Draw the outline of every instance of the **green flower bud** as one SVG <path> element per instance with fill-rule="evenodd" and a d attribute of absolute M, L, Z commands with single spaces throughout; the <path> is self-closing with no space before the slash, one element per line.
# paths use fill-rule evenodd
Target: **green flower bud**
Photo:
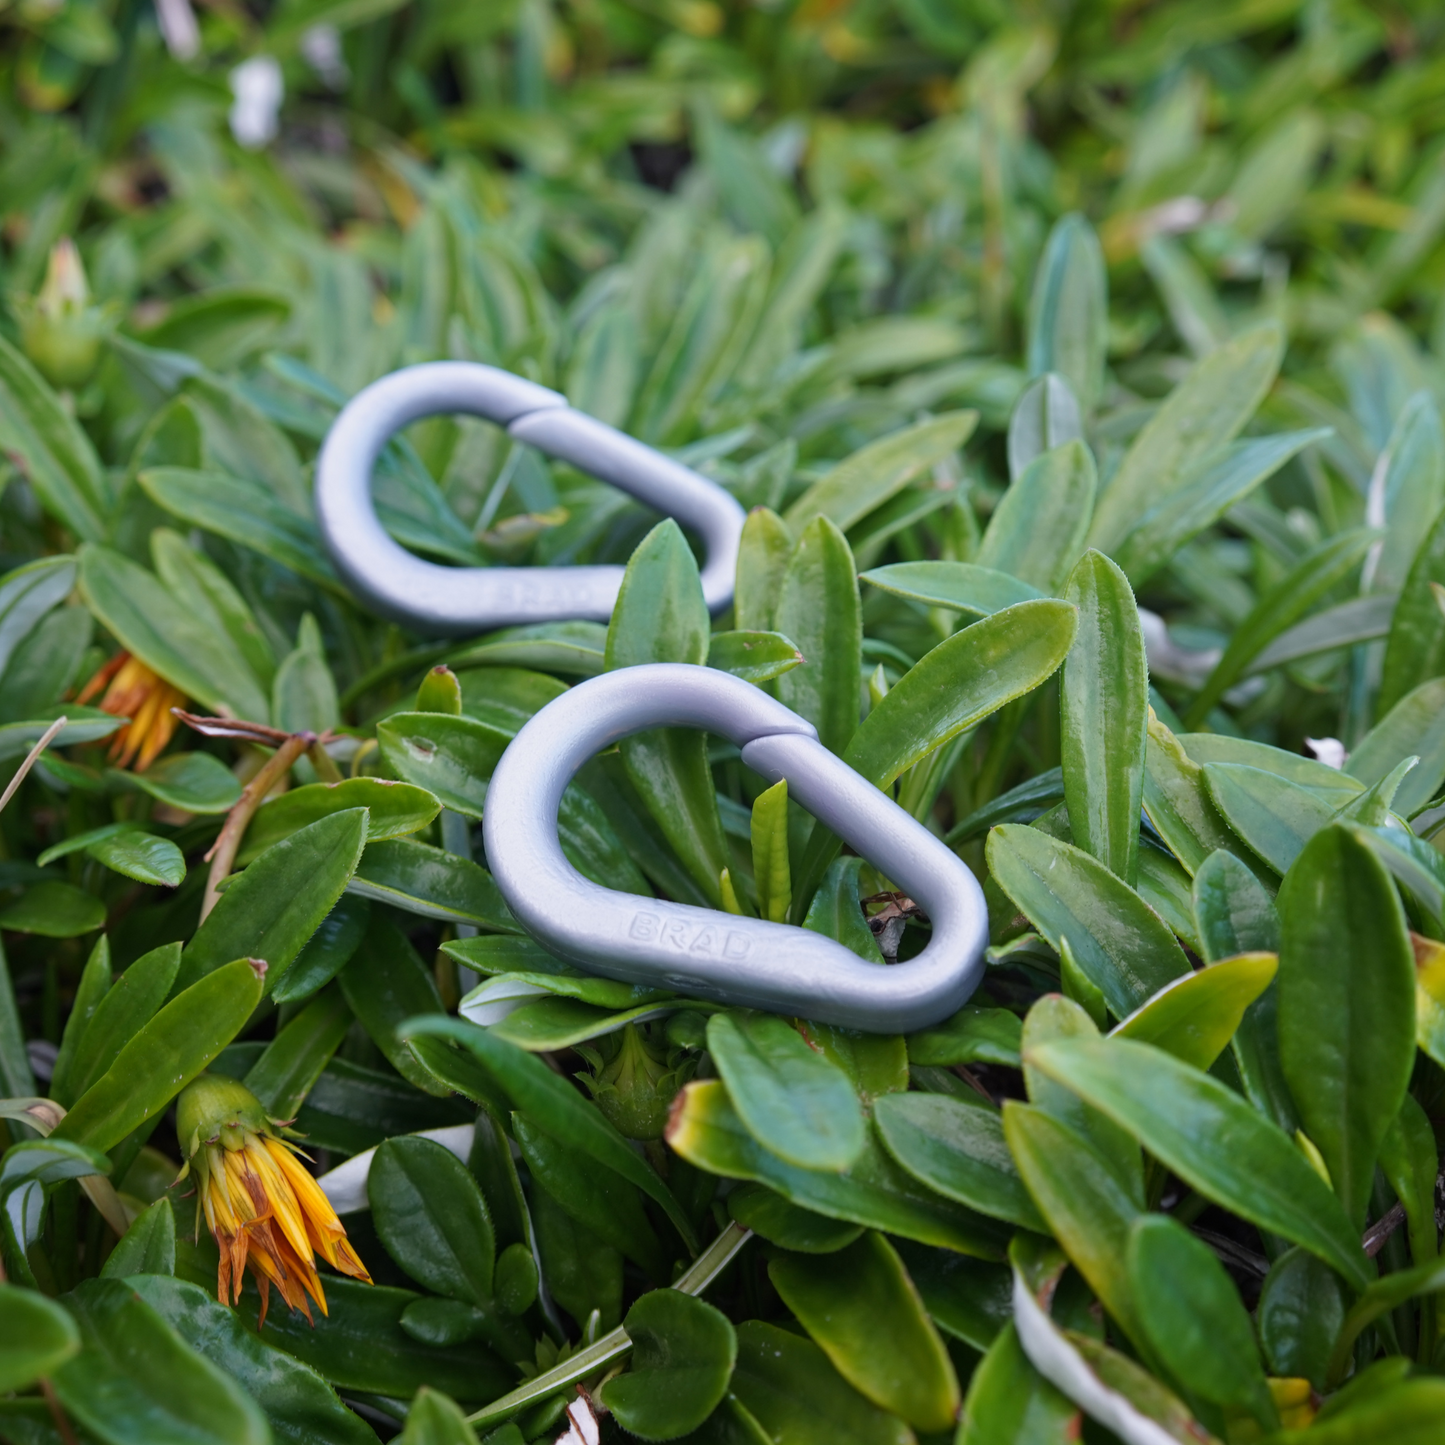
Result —
<path fill-rule="evenodd" d="M 78 250 L 69 238 L 62 238 L 51 250 L 44 284 L 36 298 L 17 298 L 14 308 L 19 321 L 22 346 L 27 357 L 54 387 L 74 390 L 86 384 L 99 364 L 103 343 L 115 324 L 113 308 L 92 306 L 87 280 Z"/>
<path fill-rule="evenodd" d="M 637 1027 L 629 1023 L 619 1034 L 610 1035 L 598 1041 L 604 1049 L 582 1046 L 577 1050 L 593 1065 L 593 1074 L 579 1076 L 593 1094 L 599 1110 L 627 1137 L 644 1141 L 662 1138 L 672 1100 L 694 1065 L 684 1060 L 681 1068 L 654 1050 Z"/>
<path fill-rule="evenodd" d="M 247 1141 L 247 1135 L 273 1135 L 277 1133 L 259 1100 L 241 1082 L 222 1076 L 203 1073 L 182 1091 L 177 1101 L 177 1135 L 188 1163 L 206 1146 L 217 1144 L 228 1150 L 241 1149 Z"/>

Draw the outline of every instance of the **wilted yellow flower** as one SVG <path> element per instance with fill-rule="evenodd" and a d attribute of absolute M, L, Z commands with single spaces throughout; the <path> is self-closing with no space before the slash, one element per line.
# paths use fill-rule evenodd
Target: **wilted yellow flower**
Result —
<path fill-rule="evenodd" d="M 201 1210 L 219 1248 L 218 1299 L 233 1304 L 239 1300 L 245 1269 L 249 1264 L 262 1297 L 258 1325 L 264 1322 L 272 1283 L 289 1306 L 313 1322 L 307 1296 L 328 1313 L 316 1262 L 317 1256 L 342 1273 L 372 1283 L 369 1273 L 349 1242 L 343 1227 L 322 1190 L 299 1161 L 296 1147 L 279 1136 L 259 1101 L 243 1085 L 231 1079 L 203 1074 L 183 1091 L 177 1103 L 177 1131 L 188 1160 L 181 1177 L 194 1168 L 198 1200 L 198 1226 Z"/>
<path fill-rule="evenodd" d="M 78 694 L 77 702 L 84 703 L 102 688 L 106 689 L 100 707 L 102 711 L 131 720 L 114 735 L 109 752 L 110 759 L 123 769 L 135 758 L 138 771 L 144 771 L 166 747 L 178 725 L 171 708 L 186 706 L 185 695 L 128 652 L 122 651 L 97 670 Z"/>

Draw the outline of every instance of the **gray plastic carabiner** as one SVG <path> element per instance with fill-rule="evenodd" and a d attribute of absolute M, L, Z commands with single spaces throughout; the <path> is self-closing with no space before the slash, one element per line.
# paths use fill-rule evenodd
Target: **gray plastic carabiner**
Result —
<path fill-rule="evenodd" d="M 685 664 L 654 664 L 613 671 L 581 683 L 540 710 L 520 730 L 495 769 L 484 806 L 484 835 L 488 865 L 517 919 L 544 946 L 596 973 L 736 1005 L 762 1008 L 870 1032 L 901 1033 L 931 1026 L 962 1007 L 981 979 L 988 916 L 981 888 L 965 862 L 891 800 L 820 743 L 812 725 L 749 683 L 717 670 Z M 558 809 L 566 785 L 589 758 L 629 734 L 655 726 L 694 726 L 727 738 L 741 748 L 742 762 L 772 782 L 786 777 L 790 795 L 915 899 L 932 922 L 932 939 L 917 957 L 892 967 L 871 965 L 834 940 L 809 930 L 611 890 L 587 880 L 565 859 L 557 839 Z"/>
<path fill-rule="evenodd" d="M 697 531 L 707 548 L 701 583 L 709 609 L 716 614 L 731 603 L 744 511 L 731 495 L 694 471 L 592 417 L 571 408 L 563 395 L 500 369 L 474 363 L 438 362 L 410 366 L 380 379 L 356 395 L 337 416 L 322 447 L 316 469 L 315 506 L 322 537 L 339 575 L 371 609 L 427 635 L 468 635 L 506 625 L 575 619 L 606 621 L 611 614 L 625 569 L 612 565 L 547 568 L 458 568 L 432 564 L 405 551 L 385 532 L 377 519 L 369 488 L 373 467 L 392 434 L 425 416 L 458 412 L 479 416 L 505 427 L 511 436 L 615 486 Z"/>

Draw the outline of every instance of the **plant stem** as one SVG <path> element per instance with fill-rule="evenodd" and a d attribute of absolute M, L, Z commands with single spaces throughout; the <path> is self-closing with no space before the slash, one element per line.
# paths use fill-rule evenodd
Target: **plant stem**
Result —
<path fill-rule="evenodd" d="M 209 854 L 210 868 L 200 914 L 201 923 L 206 919 L 219 900 L 219 884 L 229 873 L 245 831 L 261 802 L 298 759 L 315 741 L 315 734 L 299 733 L 287 738 L 245 787 L 240 798 L 228 815 L 227 820 Z"/>
<path fill-rule="evenodd" d="M 597 1342 L 468 1417 L 468 1423 L 478 1428 L 498 1425 L 528 1406 L 550 1397 L 603 1369 L 630 1352 L 633 1344 L 620 1325 Z M 697 1295 L 703 1292 L 732 1260 L 751 1236 L 751 1231 L 732 1222 L 693 1263 L 672 1287 L 686 1294 Z"/>

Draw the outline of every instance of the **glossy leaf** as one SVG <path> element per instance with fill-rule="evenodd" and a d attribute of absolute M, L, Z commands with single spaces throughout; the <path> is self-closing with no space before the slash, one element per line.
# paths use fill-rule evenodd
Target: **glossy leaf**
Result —
<path fill-rule="evenodd" d="M 736 1112 L 759 1143 L 786 1162 L 806 1169 L 842 1171 L 855 1162 L 864 1146 L 865 1122 L 855 1093 L 846 1075 L 807 1043 L 786 1021 L 774 1015 L 719 1013 L 708 1020 L 706 1044 Z"/>
<path fill-rule="evenodd" d="M 381 755 L 390 770 L 406 782 L 433 795 L 444 806 L 473 819 L 481 818 L 487 783 L 510 739 L 510 734 L 473 718 L 430 712 L 396 713 L 377 726 L 377 740 Z"/>
<path fill-rule="evenodd" d="M 1070 577 L 1064 594 L 1079 610 L 1079 626 L 1063 668 L 1061 692 L 1061 740 L 1064 793 L 1075 843 L 1131 886 L 1137 881 L 1138 823 L 1141 804 L 1148 702 L 1148 670 L 1134 596 L 1122 571 L 1101 553 L 1087 552 Z"/>
<path fill-rule="evenodd" d="M 700 1299 L 670 1289 L 651 1291 L 637 1300 L 628 1312 L 623 1326 L 634 1347 L 630 1369 L 602 1386 L 601 1400 L 626 1431 L 644 1440 L 672 1440 L 700 1426 L 720 1404 L 728 1388 L 737 1354 L 737 1336 L 726 1316 Z"/>
<path fill-rule="evenodd" d="M 1188 971 L 1187 960 L 1166 924 L 1135 893 L 1092 857 L 1033 828 L 1007 824 L 991 832 L 986 853 L 992 875 L 1013 901 L 1056 948 L 1065 937 L 1084 974 L 1103 992 L 1110 1009 L 1120 1018 L 1129 1015 L 1168 982 Z"/>
<path fill-rule="evenodd" d="M 1343 828 L 1333 827 L 1316 834 L 1287 876 L 1279 898 L 1281 925 L 1278 1026 L 1281 1064 L 1305 1131 L 1321 1151 L 1347 1215 L 1362 1227 L 1380 1143 L 1398 1112 L 1414 1063 L 1415 1017 L 1414 959 L 1398 897 L 1386 869 L 1370 850 Z"/>
<path fill-rule="evenodd" d="M 1003 571 L 979 564 L 942 561 L 901 562 L 860 573 L 860 579 L 885 592 L 931 607 L 938 607 L 982 617 L 1021 603 L 1038 599 L 1042 595 L 1039 589 Z"/>
<path fill-rule="evenodd" d="M 396 1263 L 421 1284 L 436 1293 L 484 1306 L 491 1298 L 495 1249 L 489 1214 L 477 1183 L 455 1155 L 435 1142 L 415 1135 L 386 1140 L 377 1150 L 367 1178 L 367 1193 L 378 1234 Z"/>
<path fill-rule="evenodd" d="M 1282 357 L 1283 337 L 1275 326 L 1261 326 L 1245 332 L 1198 363 L 1153 415 L 1132 444 L 1098 506 L 1089 535 L 1089 544 L 1111 554 L 1136 520 L 1164 496 L 1178 490 L 1208 453 L 1232 440 L 1251 417 L 1273 381 Z"/>
<path fill-rule="evenodd" d="M 1392 809 L 1403 817 L 1415 813 L 1434 797 L 1445 777 L 1445 689 L 1445 679 L 1438 678 L 1420 685 L 1400 700 L 1357 745 L 1346 762 L 1346 772 L 1367 786 L 1378 784 L 1408 757 L 1417 756 L 1420 762 L 1407 773 L 1393 796 Z"/>
<path fill-rule="evenodd" d="M 85 850 L 91 857 L 116 872 L 145 884 L 174 888 L 183 881 L 186 871 L 184 857 L 174 843 L 151 834 L 137 831 L 126 831 L 91 842 Z"/>
<path fill-rule="evenodd" d="M 1316 793 L 1286 779 L 1243 764 L 1228 763 L 1207 763 L 1203 772 L 1212 803 L 1238 836 L 1275 871 L 1282 874 L 1289 870 L 1310 838 L 1333 819 L 1336 810 Z"/>
<path fill-rule="evenodd" d="M 328 989 L 316 996 L 280 1029 L 248 1071 L 244 1081 L 274 1119 L 294 1119 L 310 1091 L 343 1040 L 353 1020 L 339 989 Z"/>
<path fill-rule="evenodd" d="M 1119 1024 L 1112 1035 L 1151 1044 L 1196 1067 L 1207 1070 L 1230 1043 L 1246 1011 L 1273 981 L 1279 964 L 1273 953 L 1243 953 L 1176 980 Z"/>
<path fill-rule="evenodd" d="M 339 812 L 364 806 L 368 814 L 367 838 L 369 842 L 406 836 L 427 826 L 441 809 L 436 797 L 411 784 L 371 778 L 356 778 L 337 783 L 317 783 L 289 790 L 259 807 L 247 831 L 237 861 L 243 867 L 266 849 L 312 823 Z"/>
<path fill-rule="evenodd" d="M 646 1166 L 618 1132 L 597 1110 L 585 1103 L 579 1093 L 556 1075 L 541 1061 L 465 1022 L 440 1018 L 417 1019 L 406 1031 L 407 1036 L 430 1035 L 452 1039 L 467 1049 L 528 1118 L 563 1143 L 583 1151 L 643 1190 L 664 1209 L 690 1248 L 694 1232 L 667 1186 Z"/>
<path fill-rule="evenodd" d="M 1007 1010 L 969 1004 L 936 1026 L 907 1036 L 908 1061 L 915 1065 L 952 1067 L 978 1062 L 1016 1068 L 1020 1066 L 1019 1054 L 1022 1026 L 1017 1015 Z"/>
<path fill-rule="evenodd" d="M 918 1181 L 934 1191 L 989 1216 L 1041 1233 L 1048 1229 L 1028 1193 L 1009 1152 L 999 1115 L 981 1101 L 976 1105 L 943 1095 L 912 1093 L 893 1094 L 875 1102 L 874 1113 L 880 1139 L 893 1159 Z"/>
<path fill-rule="evenodd" d="M 825 748 L 842 755 L 859 724 L 858 678 L 862 629 L 861 611 L 853 557 L 842 531 L 822 514 L 805 526 L 784 573 L 774 616 L 777 628 L 795 641 L 805 660 L 777 679 L 774 690 L 778 700 L 813 724 Z"/>
<path fill-rule="evenodd" d="M 791 869 L 788 845 L 788 793 L 786 779 L 781 779 L 758 795 L 753 804 L 750 819 L 750 836 L 755 885 L 760 917 L 773 922 L 786 922 L 791 905 L 792 897 Z"/>
<path fill-rule="evenodd" d="M 810 1341 L 763 1321 L 749 1320 L 737 1328 L 738 1354 L 731 1387 L 734 1394 L 772 1440 L 795 1440 L 805 1445 L 827 1440 L 835 1445 L 910 1445 L 913 1435 L 905 1423 L 871 1403 L 840 1376 L 822 1349 Z"/>
<path fill-rule="evenodd" d="M 895 1164 L 870 1137 L 853 1168 L 838 1174 L 795 1168 L 762 1148 L 747 1130 L 728 1099 L 725 1087 L 718 1079 L 687 1084 L 669 1119 L 667 1141 L 676 1153 L 705 1172 L 762 1183 L 795 1204 L 828 1217 L 984 1257 L 999 1258 L 1003 1238 L 995 1224 L 923 1188 Z"/>
<path fill-rule="evenodd" d="M 76 1087 L 85 1035 L 98 1007 L 112 986 L 113 977 L 109 939 L 103 935 L 97 941 L 83 969 L 52 1072 L 50 1097 L 67 1108 L 74 1102 L 78 1092 Z"/>
<path fill-rule="evenodd" d="M 978 422 L 977 412 L 963 411 L 942 415 L 874 441 L 840 463 L 806 491 L 785 513 L 783 518 L 796 536 L 818 517 L 824 517 L 844 532 L 892 497 L 918 475 L 950 455 L 966 442 Z"/>
<path fill-rule="evenodd" d="M 1234 1406 L 1248 1410 L 1265 1430 L 1275 1427 L 1277 1416 L 1260 1361 L 1251 1321 L 1229 1276 L 1211 1249 L 1169 1216 L 1150 1214 L 1135 1220 L 1128 1242 L 1127 1263 L 1138 1319 L 1152 1350 L 1176 1381 L 1193 1394 L 1220 1406 Z"/>
<path fill-rule="evenodd" d="M 961 1397 L 951 1361 L 896 1253 L 881 1235 L 869 1231 L 835 1256 L 779 1255 L 769 1265 L 769 1276 L 785 1303 L 845 1379 L 864 1396 L 921 1430 L 947 1429 L 956 1416 Z"/>
<path fill-rule="evenodd" d="M 1075 608 L 1062 601 L 1040 600 L 1013 606 L 965 629 L 930 651 L 863 721 L 848 748 L 844 760 L 881 788 L 935 749 L 1047 679 L 1061 663 L 1073 640 L 1077 624 Z"/>
<path fill-rule="evenodd" d="M 138 1215 L 125 1235 L 120 1239 L 101 1270 L 102 1277 L 120 1279 L 141 1275 L 174 1275 L 176 1263 L 176 1233 L 175 1214 L 168 1199 L 162 1197 Z"/>
<path fill-rule="evenodd" d="M 805 659 L 792 640 L 779 632 L 763 631 L 730 631 L 714 633 L 709 642 L 707 665 L 756 684 L 761 684 L 776 678 L 800 665 Z"/>
<path fill-rule="evenodd" d="M 420 916 L 496 930 L 514 931 L 519 928 L 490 873 L 469 859 L 408 839 L 393 839 L 368 845 L 347 885 L 347 893 L 361 900 L 373 900 Z"/>
<path fill-rule="evenodd" d="M 32 885 L 19 900 L 0 910 L 0 929 L 55 938 L 70 938 L 84 935 L 104 926 L 106 919 L 105 905 L 92 894 L 70 884 L 57 881 L 42 881 Z"/>
<path fill-rule="evenodd" d="M 185 812 L 207 815 L 227 812 L 240 799 L 241 787 L 234 775 L 213 755 L 199 751 L 164 756 L 143 773 L 122 773 L 114 771 L 107 774 L 107 781 L 119 788 L 142 792 L 165 804 Z"/>
<path fill-rule="evenodd" d="M 735 1221 L 781 1248 L 800 1253 L 832 1254 L 851 1244 L 862 1232 L 862 1226 L 833 1219 L 792 1203 L 772 1190 L 756 1183 L 745 1183 L 732 1188 L 727 1199 L 728 1212 Z"/>
<path fill-rule="evenodd" d="M 1059 594 L 1082 551 L 1097 492 L 1097 475 L 1092 455 L 1082 441 L 1071 441 L 1035 457 L 1012 483 L 990 519 L 976 557 L 976 570 L 993 569 L 1045 594 Z M 951 566 L 962 567 L 967 564 L 901 564 L 901 567 Z M 1015 596 L 998 605 L 1011 605 L 1023 598 Z"/>
<path fill-rule="evenodd" d="M 73 1101 L 114 1065 L 120 1052 L 154 1016 L 170 994 L 181 962 L 181 946 L 169 943 L 141 957 L 120 974 L 99 1004 L 74 1054 L 66 1090 Z"/>
<path fill-rule="evenodd" d="M 1445 674 L 1445 617 L 1431 584 L 1445 585 L 1445 511 L 1441 512 L 1421 539 L 1394 610 L 1384 654 L 1377 708 L 1381 716 L 1387 714 L 1401 699 L 1430 678 Z"/>
<path fill-rule="evenodd" d="M 1026 386 L 1018 396 L 1009 419 L 1007 452 L 1011 485 L 1018 482 L 1031 463 L 1046 453 L 1082 439 L 1083 429 L 1079 403 L 1068 381 L 1056 372 L 1045 371 Z M 1088 512 L 1076 524 L 1087 530 Z"/>
<path fill-rule="evenodd" d="M 1257 1309 L 1258 1335 L 1272 1374 L 1307 1379 L 1318 1389 L 1324 1390 L 1329 1356 L 1345 1317 L 1347 1292 L 1339 1277 L 1318 1258 L 1297 1246 L 1281 1254 L 1264 1280 Z"/>
<path fill-rule="evenodd" d="M 705 663 L 707 655 L 710 621 L 695 560 L 675 522 L 661 522 L 634 551 L 622 584 L 607 635 L 607 669 L 657 662 Z M 714 907 L 720 902 L 719 877 L 728 860 L 703 735 L 691 729 L 653 729 L 622 740 L 621 747 L 629 778 L 696 885 Z"/>
<path fill-rule="evenodd" d="M 309 824 L 268 849 L 227 888 L 184 950 L 177 988 L 184 988 L 230 959 L 245 955 L 263 958 L 268 964 L 266 984 L 273 988 L 341 896 L 358 864 L 367 840 L 367 810 L 352 808 Z"/>
<path fill-rule="evenodd" d="M 221 1052 L 246 1022 L 262 997 L 265 969 L 244 958 L 214 969 L 194 985 L 177 994 L 126 1043 L 109 1069 L 84 1092 L 54 1131 L 52 1138 L 69 1138 L 106 1152 L 162 1109 Z"/>
<path fill-rule="evenodd" d="M 1082 215 L 1072 212 L 1060 218 L 1050 231 L 1035 277 L 1029 305 L 1027 340 L 1027 364 L 1031 376 L 1058 371 L 1068 382 L 1085 413 L 1093 409 L 1102 390 L 1107 349 L 1108 289 L 1103 253 L 1092 227 Z"/>
<path fill-rule="evenodd" d="M 1226 1086 L 1149 1045 L 1118 1039 L 1105 1041 L 1078 1040 L 1046 1043 L 1025 1051 L 1025 1061 L 1064 1085 L 1137 1136 L 1144 1147 L 1201 1194 L 1260 1226 L 1305 1246 L 1359 1288 L 1370 1277 L 1357 1237 L 1345 1213 L 1287 1135 L 1259 1115 Z"/>
<path fill-rule="evenodd" d="M 105 1440 L 144 1440 L 160 1445 L 263 1445 L 271 1435 L 260 1407 L 233 1377 L 193 1349 L 170 1323 L 127 1284 L 117 1280 L 86 1281 L 69 1299 L 81 1329 L 83 1349 L 53 1374 L 53 1384 L 62 1406 L 85 1430 Z"/>
<path fill-rule="evenodd" d="M 1078 1438 L 1081 1417 L 1072 1402 L 1039 1374 L 1021 1347 L 1012 1322 L 996 1338 L 970 1381 L 958 1434 L 959 1445 L 1066 1445 Z"/>
<path fill-rule="evenodd" d="M 764 507 L 752 509 L 745 521 L 740 541 L 734 607 L 736 626 L 741 629 L 766 632 L 772 629 L 783 577 L 793 550 L 794 540 L 787 526 L 774 510 Z"/>
<path fill-rule="evenodd" d="M 25 1389 L 41 1376 L 50 1375 L 81 1348 L 80 1335 L 70 1315 L 57 1303 L 34 1291 L 3 1282 L 0 1286 L 0 1386 L 6 1393 Z"/>

